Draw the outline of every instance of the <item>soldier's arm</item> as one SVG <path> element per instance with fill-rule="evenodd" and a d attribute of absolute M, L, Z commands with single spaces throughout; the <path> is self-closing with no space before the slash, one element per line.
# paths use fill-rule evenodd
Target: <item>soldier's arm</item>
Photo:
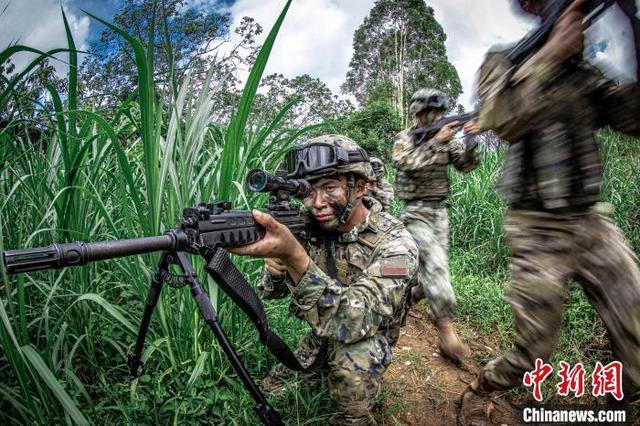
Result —
<path fill-rule="evenodd" d="M 546 88 L 549 82 L 557 75 L 558 65 L 541 59 L 535 56 L 520 67 L 516 73 L 512 72 L 512 65 L 503 52 L 490 52 L 479 70 L 478 91 L 481 106 L 479 112 L 477 123 L 482 130 L 493 130 L 502 138 L 511 143 L 519 141 L 530 126 L 532 120 L 553 102 Z"/>
<path fill-rule="evenodd" d="M 403 303 L 409 279 L 414 275 L 417 267 L 417 249 L 410 235 L 406 234 L 390 241 L 384 246 L 359 278 L 348 286 L 344 285 L 339 281 L 331 278 L 312 261 L 297 285 L 291 289 L 293 302 L 304 312 L 305 318 L 316 334 L 343 343 L 352 343 L 375 334 L 383 319 L 392 315 Z"/>
<path fill-rule="evenodd" d="M 619 86 L 607 79 L 603 78 L 599 88 L 599 93 L 595 98 L 596 103 L 600 100 L 601 104 L 599 106 L 601 125 L 609 125 L 616 130 L 635 136 L 640 136 L 640 103 L 640 83 L 637 82 L 623 86 Z"/>
<path fill-rule="evenodd" d="M 483 129 L 494 129 L 498 135 L 512 143 L 519 141 L 531 124 L 531 120 L 556 103 L 558 95 L 562 99 L 565 95 L 548 89 L 560 72 L 562 66 L 569 59 L 582 52 L 584 44 L 584 32 L 586 25 L 583 21 L 580 2 L 573 2 L 555 22 L 552 30 L 545 44 L 526 62 L 514 72 L 512 65 L 503 52 L 488 55 L 480 71 L 479 90 L 481 105 L 478 123 Z"/>
<path fill-rule="evenodd" d="M 287 274 L 283 277 L 275 277 L 265 268 L 263 267 L 260 278 L 257 284 L 257 292 L 260 297 L 264 299 L 276 299 L 283 298 L 289 295 L 289 288 L 293 283 L 289 275 Z"/>
<path fill-rule="evenodd" d="M 446 156 L 447 149 L 446 144 L 437 143 L 434 138 L 416 146 L 410 135 L 405 131 L 397 135 L 394 144 L 392 154 L 392 163 L 398 170 L 409 171 L 421 170 L 434 164 L 442 163 L 443 159 L 442 156 Z"/>

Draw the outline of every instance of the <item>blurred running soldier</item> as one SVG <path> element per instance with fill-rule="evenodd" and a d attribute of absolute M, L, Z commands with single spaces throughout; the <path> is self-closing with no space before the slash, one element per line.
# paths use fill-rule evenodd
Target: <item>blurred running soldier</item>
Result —
<path fill-rule="evenodd" d="M 511 284 L 505 296 L 514 314 L 516 328 L 515 349 L 489 362 L 462 395 L 461 422 L 469 425 L 481 417 L 486 421 L 487 395 L 493 391 L 509 389 L 522 383 L 524 373 L 533 369 L 536 358 L 548 361 L 556 343 L 568 294 L 567 282 L 571 279 L 578 281 L 607 328 L 614 358 L 623 364 L 623 382 L 627 396 L 640 385 L 640 271 L 636 257 L 620 230 L 605 214 L 607 209 L 599 202 L 602 183 L 602 166 L 594 133 L 604 125 L 631 135 L 640 135 L 640 87 L 638 82 L 625 86 L 618 86 L 584 61 L 567 65 L 570 58 L 580 57 L 583 50 L 583 17 L 579 1 L 573 3 L 556 23 L 547 43 L 514 73 L 504 51 L 489 52 L 480 70 L 479 85 L 481 107 L 476 130 L 492 129 L 510 144 L 499 187 L 509 206 L 505 227 L 511 254 Z M 519 3 L 525 11 L 544 17 L 546 0 L 523 0 Z"/>

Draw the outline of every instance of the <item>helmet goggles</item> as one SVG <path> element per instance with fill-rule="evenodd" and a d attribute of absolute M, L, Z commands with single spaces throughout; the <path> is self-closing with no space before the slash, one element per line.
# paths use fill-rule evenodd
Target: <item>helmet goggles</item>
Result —
<path fill-rule="evenodd" d="M 298 177 L 303 177 L 307 174 L 312 174 L 318 171 L 334 168 L 337 173 L 339 167 L 354 162 L 369 162 L 369 155 L 361 148 L 355 151 L 346 149 L 342 147 L 326 143 L 313 143 L 303 147 L 291 150 L 285 154 L 284 160 L 286 167 L 287 177 L 291 178 Z"/>

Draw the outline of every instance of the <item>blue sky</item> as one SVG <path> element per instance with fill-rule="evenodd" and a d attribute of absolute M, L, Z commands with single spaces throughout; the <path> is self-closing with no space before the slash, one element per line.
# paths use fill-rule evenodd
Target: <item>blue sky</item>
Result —
<path fill-rule="evenodd" d="M 278 72 L 290 77 L 305 74 L 320 78 L 337 94 L 344 79 L 352 52 L 352 35 L 368 14 L 375 0 L 294 0 L 278 36 L 267 67 L 266 73 Z M 449 59 L 457 69 L 463 84 L 464 92 L 460 100 L 467 107 L 473 105 L 475 74 L 488 48 L 495 44 L 505 44 L 520 39 L 535 23 L 513 13 L 509 0 L 427 0 L 427 4 L 434 8 L 436 19 L 440 22 L 448 36 L 446 44 Z M 78 48 L 87 50 L 91 39 L 98 35 L 104 26 L 86 17 L 81 8 L 110 21 L 123 0 L 0 0 L 0 7 L 8 3 L 7 11 L 0 18 L 0 49 L 17 40 L 23 44 L 42 49 L 67 46 L 60 10 L 60 3 L 64 7 Z M 243 16 L 251 16 L 265 28 L 261 42 L 284 5 L 284 0 L 188 0 L 190 6 L 211 8 L 216 7 L 229 13 L 233 24 L 238 24 Z M 590 36 L 592 41 L 608 48 L 597 53 L 595 59 L 611 69 L 614 77 L 619 77 L 621 71 L 611 64 L 624 62 L 628 47 L 616 42 L 624 29 L 605 20 Z M 56 66 L 60 72 L 64 72 L 65 64 L 59 61 Z M 27 57 L 15 61 L 17 66 L 27 62 Z"/>
<path fill-rule="evenodd" d="M 111 21 L 116 12 L 122 3 L 122 0 L 70 0 L 65 2 L 65 5 L 69 12 L 79 16 L 82 16 L 82 10 L 84 10 L 107 21 Z M 104 25 L 94 21 L 90 21 L 89 26 L 89 31 L 88 40 L 98 36 Z"/>

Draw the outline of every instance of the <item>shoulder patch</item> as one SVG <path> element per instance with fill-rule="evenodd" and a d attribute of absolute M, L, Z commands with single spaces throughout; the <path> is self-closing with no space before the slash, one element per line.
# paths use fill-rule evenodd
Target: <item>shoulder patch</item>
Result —
<path fill-rule="evenodd" d="M 408 278 L 409 268 L 408 259 L 404 256 L 395 256 L 397 257 L 387 258 L 383 259 L 381 263 L 381 276 L 391 278 Z"/>

